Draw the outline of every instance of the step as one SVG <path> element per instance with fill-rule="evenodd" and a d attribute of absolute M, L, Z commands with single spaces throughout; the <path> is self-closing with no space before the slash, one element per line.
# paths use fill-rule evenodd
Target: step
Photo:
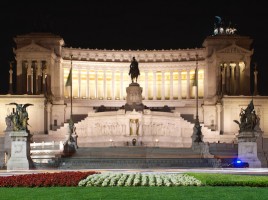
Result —
<path fill-rule="evenodd" d="M 167 158 L 169 159 L 159 158 L 131 158 L 127 159 L 127 158 L 122 159 L 118 158 L 65 158 L 61 158 L 60 161 L 59 169 L 122 169 L 133 168 L 131 169 L 140 168 L 193 168 L 212 167 L 216 166 L 217 159 L 211 158 L 185 158 L 175 159 Z"/>

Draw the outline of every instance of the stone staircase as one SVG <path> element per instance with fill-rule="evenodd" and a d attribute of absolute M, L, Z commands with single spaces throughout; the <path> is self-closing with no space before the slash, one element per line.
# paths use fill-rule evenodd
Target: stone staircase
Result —
<path fill-rule="evenodd" d="M 56 142 L 52 141 L 54 142 L 47 142 L 35 143 L 35 142 L 30 144 L 31 149 L 30 151 L 32 160 L 33 160 L 35 168 L 39 168 L 37 169 L 44 168 L 57 168 L 59 165 L 60 158 L 63 154 L 64 146 L 62 142 Z"/>
<path fill-rule="evenodd" d="M 59 169 L 124 169 L 147 168 L 198 168 L 202 167 L 206 168 L 215 167 L 217 164 L 217 159 L 211 158 L 181 158 L 177 159 L 165 158 L 124 158 L 125 159 L 119 158 L 62 158 L 60 164 Z"/>
<path fill-rule="evenodd" d="M 130 142 L 127 146 L 125 142 L 116 143 L 116 141 L 112 144 L 106 139 L 106 146 L 101 147 L 97 147 L 99 144 L 95 147 L 90 138 L 84 136 L 87 131 L 87 127 L 90 117 L 87 117 L 75 123 L 77 135 L 79 140 L 78 145 L 79 147 L 76 153 L 70 157 L 61 157 L 59 152 L 56 152 L 57 148 L 54 151 L 55 155 L 49 158 L 44 155 L 42 159 L 37 154 L 35 158 L 35 163 L 40 163 L 40 167 L 43 163 L 47 163 L 63 169 L 82 168 L 128 168 L 167 167 L 210 167 L 215 166 L 216 159 L 210 158 L 202 158 L 191 150 L 191 148 L 175 147 L 171 149 L 172 143 L 169 147 L 171 148 L 162 147 L 158 142 L 158 147 L 147 146 L 146 139 L 145 137 L 142 145 L 133 146 Z M 68 131 L 69 124 L 65 122 L 63 126 L 56 130 L 52 130 L 46 135 L 34 135 L 34 142 L 41 144 L 44 143 L 50 143 L 59 144 L 66 140 L 66 134 Z M 203 133 L 205 133 L 204 141 L 209 142 L 221 141 L 221 136 L 218 131 L 213 131 L 201 124 Z M 193 123 L 181 117 L 180 122 L 187 130 L 185 129 L 182 134 L 188 141 L 190 147 L 191 143 L 191 135 L 193 128 Z M 158 140 L 162 140 L 160 136 Z M 43 149 L 45 153 L 47 149 Z M 49 144 L 48 146 L 45 148 L 49 148 Z"/>
<path fill-rule="evenodd" d="M 118 168 L 122 169 L 131 168 L 185 168 L 189 167 L 193 168 L 200 167 L 212 167 L 216 166 L 217 159 L 211 158 L 204 158 L 199 154 L 195 152 L 190 148 L 172 148 L 142 147 L 110 147 L 106 148 L 96 147 L 92 147 L 90 148 L 79 148 L 75 154 L 71 157 L 67 158 L 61 158 L 59 168 L 62 169 L 114 169 Z"/>

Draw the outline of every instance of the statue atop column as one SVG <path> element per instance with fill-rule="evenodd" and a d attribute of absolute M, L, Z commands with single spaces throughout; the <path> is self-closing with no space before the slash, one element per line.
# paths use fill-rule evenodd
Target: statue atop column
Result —
<path fill-rule="evenodd" d="M 137 83 L 138 75 L 139 77 L 140 73 L 137 60 L 136 60 L 134 56 L 133 58 L 130 65 L 129 75 L 131 76 L 132 83 L 134 83 L 134 79 L 136 79 L 136 83 Z"/>

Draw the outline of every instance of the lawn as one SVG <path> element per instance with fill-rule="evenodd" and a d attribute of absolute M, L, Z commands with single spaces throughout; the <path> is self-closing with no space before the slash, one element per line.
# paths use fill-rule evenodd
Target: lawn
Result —
<path fill-rule="evenodd" d="M 196 178 L 202 182 L 202 186 L 174 186 L 170 187 L 162 186 L 136 186 L 138 187 L 131 186 L 97 187 L 99 186 L 81 187 L 5 187 L 0 187 L 0 200 L 24 200 L 30 200 L 32 199 L 37 200 L 46 200 L 59 199 L 63 200 L 96 199 L 107 199 L 111 200 L 116 199 L 132 200 L 133 199 L 146 200 L 146 199 L 150 200 L 159 199 L 163 200 L 174 199 L 181 199 L 185 200 L 192 199 L 218 200 L 227 199 L 235 199 L 266 200 L 268 196 L 268 176 L 237 175 L 225 174 L 194 173 L 193 173 L 187 173 L 187 174 Z M 55 174 L 51 177 L 61 177 L 62 180 L 61 174 Z M 45 174 L 39 176 L 43 179 Z M 97 173 L 91 176 L 97 176 Z"/>
<path fill-rule="evenodd" d="M 268 188 L 260 187 L 219 187 L 203 186 L 199 187 L 195 186 L 182 186 L 178 187 L 60 187 L 38 188 L 0 188 L 0 200 L 29 200 L 33 199 L 38 200 L 75 200 L 84 199 L 88 200 L 97 199 L 105 199 L 110 200 L 117 199 L 130 200 L 134 199 L 145 200 L 155 200 L 181 199 L 185 200 L 192 199 L 218 200 L 227 199 L 234 199 L 267 200 L 268 194 Z"/>

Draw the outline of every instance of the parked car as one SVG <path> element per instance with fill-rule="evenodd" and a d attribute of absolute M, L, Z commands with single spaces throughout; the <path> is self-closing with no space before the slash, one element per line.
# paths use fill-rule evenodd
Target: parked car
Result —
<path fill-rule="evenodd" d="M 223 165 L 222 166 L 222 167 L 227 168 L 249 168 L 249 164 L 248 162 L 244 162 L 239 159 L 237 159 L 233 160 L 231 163 L 227 163 Z"/>

